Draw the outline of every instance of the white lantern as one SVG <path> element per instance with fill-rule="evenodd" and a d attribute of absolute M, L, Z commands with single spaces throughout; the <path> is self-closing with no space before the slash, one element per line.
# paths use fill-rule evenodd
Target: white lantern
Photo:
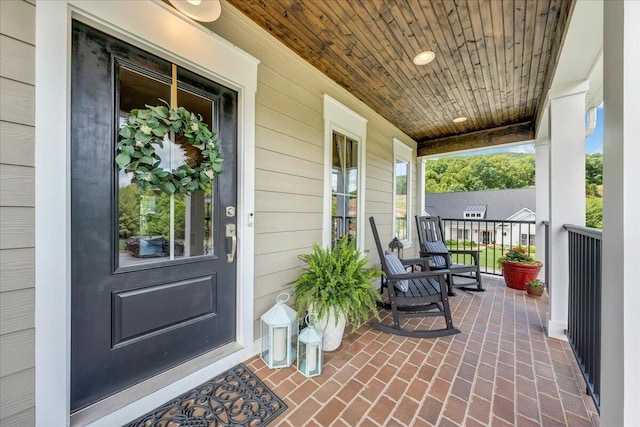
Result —
<path fill-rule="evenodd" d="M 298 320 L 296 311 L 286 304 L 289 298 L 289 294 L 285 293 L 278 295 L 276 305 L 261 316 L 261 359 L 271 368 L 278 368 L 291 366 L 296 356 L 295 350 L 296 346 L 298 330 Z"/>
<path fill-rule="evenodd" d="M 316 376 L 321 374 L 323 362 L 323 351 L 322 347 L 323 339 L 323 333 L 314 327 L 317 322 L 317 316 L 314 314 L 309 314 L 305 319 L 308 326 L 300 334 L 298 339 L 297 354 L 298 359 L 297 366 L 297 370 L 308 378 Z"/>

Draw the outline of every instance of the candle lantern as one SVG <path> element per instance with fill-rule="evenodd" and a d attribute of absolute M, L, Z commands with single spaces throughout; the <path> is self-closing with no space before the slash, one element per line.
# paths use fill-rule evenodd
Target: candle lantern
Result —
<path fill-rule="evenodd" d="M 305 319 L 308 326 L 300 334 L 298 339 L 297 354 L 298 359 L 297 366 L 297 370 L 308 378 L 316 376 L 321 374 L 323 361 L 322 358 L 323 352 L 322 348 L 323 338 L 323 334 L 314 327 L 317 322 L 317 316 L 314 314 L 309 314 Z"/>
<path fill-rule="evenodd" d="M 291 366 L 296 356 L 295 352 L 298 330 L 298 320 L 296 312 L 286 304 L 289 298 L 289 294 L 285 293 L 278 295 L 276 305 L 261 316 L 261 357 L 266 364 L 271 368 L 278 368 Z"/>
<path fill-rule="evenodd" d="M 402 243 L 397 236 L 389 243 L 389 248 L 391 252 L 396 251 L 397 253 L 398 258 L 403 259 L 403 245 Z"/>

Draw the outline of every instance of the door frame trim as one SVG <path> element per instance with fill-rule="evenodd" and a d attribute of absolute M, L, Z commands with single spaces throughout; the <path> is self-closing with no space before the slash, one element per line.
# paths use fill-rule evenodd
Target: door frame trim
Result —
<path fill-rule="evenodd" d="M 122 6 L 113 2 L 99 1 L 66 0 L 53 2 L 38 2 L 36 9 L 36 246 L 36 299 L 35 314 L 36 336 L 36 424 L 67 425 L 77 422 L 70 417 L 70 288 L 71 284 L 70 265 L 70 111 L 71 19 L 77 19 L 194 71 L 238 91 L 238 227 L 242 240 L 238 247 L 237 270 L 237 348 L 229 354 L 220 354 L 216 361 L 160 389 L 150 388 L 143 399 L 133 397 L 118 407 L 108 405 L 100 409 L 101 401 L 84 411 L 83 424 L 98 419 L 95 425 L 120 425 L 154 408 L 158 402 L 167 401 L 253 355 L 257 352 L 253 338 L 254 274 L 254 234 L 253 223 L 254 201 L 255 94 L 257 89 L 257 59 L 159 1 L 128 2 L 126 13 L 122 13 Z"/>

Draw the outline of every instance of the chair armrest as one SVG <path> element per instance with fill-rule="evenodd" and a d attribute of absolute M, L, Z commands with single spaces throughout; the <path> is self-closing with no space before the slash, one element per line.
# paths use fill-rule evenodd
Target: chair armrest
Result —
<path fill-rule="evenodd" d="M 401 274 L 389 274 L 385 273 L 387 279 L 391 281 L 408 280 L 424 278 L 428 277 L 443 276 L 450 273 L 450 270 L 446 269 L 441 270 L 427 271 L 420 272 L 416 272 Z"/>
<path fill-rule="evenodd" d="M 449 252 L 434 252 L 421 249 L 420 252 L 421 257 L 432 256 L 447 256 L 451 253 Z"/>
<path fill-rule="evenodd" d="M 479 265 L 479 256 L 480 250 L 452 250 L 451 252 L 452 254 L 461 255 L 470 255 L 473 259 L 473 261 L 475 265 Z"/>
<path fill-rule="evenodd" d="M 439 271 L 443 271 L 438 267 L 431 266 L 431 261 L 434 257 L 441 256 L 444 260 L 446 269 L 450 269 L 452 264 L 449 252 L 434 252 L 421 249 L 419 253 L 421 257 L 428 261 L 427 265 L 429 269 L 434 268 Z"/>
<path fill-rule="evenodd" d="M 482 251 L 478 250 L 450 250 L 450 253 L 455 254 L 466 254 L 471 255 L 478 254 Z"/>
<path fill-rule="evenodd" d="M 420 265 L 421 267 L 425 267 L 425 262 L 424 258 L 415 258 L 411 259 L 401 259 L 402 264 L 405 266 L 411 266 Z"/>

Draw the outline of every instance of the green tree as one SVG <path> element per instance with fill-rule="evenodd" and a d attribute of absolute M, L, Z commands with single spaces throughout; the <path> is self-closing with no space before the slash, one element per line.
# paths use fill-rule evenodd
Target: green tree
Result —
<path fill-rule="evenodd" d="M 142 191 L 134 184 L 119 188 L 119 232 L 120 238 L 127 238 L 136 235 L 141 235 L 140 224 L 146 219 L 146 230 L 145 235 L 162 236 L 168 239 L 169 235 L 170 219 L 170 196 L 163 193 L 158 193 L 151 190 Z M 174 211 L 175 239 L 184 239 L 185 229 L 185 196 L 181 194 L 174 194 L 175 206 Z M 140 210 L 141 198 L 144 196 L 153 198 L 155 205 L 154 211 L 147 214 L 143 217 Z"/>
<path fill-rule="evenodd" d="M 437 160 L 426 161 L 425 172 L 425 188 L 427 192 L 437 193 L 519 188 L 527 188 L 535 185 L 535 156 L 531 154 L 502 153 L 498 154 L 461 157 L 444 157 Z M 586 224 L 590 227 L 602 228 L 602 185 L 603 155 L 599 153 L 586 155 L 585 164 Z"/>
<path fill-rule="evenodd" d="M 140 193 L 135 183 L 124 187 L 120 187 L 119 192 L 119 237 L 125 239 L 135 235 L 139 235 L 140 216 L 139 211 L 139 203 Z"/>
<path fill-rule="evenodd" d="M 602 229 L 602 213 L 603 203 L 602 198 L 598 197 L 586 197 L 586 220 L 585 222 L 587 227 Z"/>
<path fill-rule="evenodd" d="M 602 209 L 603 205 L 602 196 L 603 155 L 600 153 L 587 154 L 585 158 L 585 173 L 586 203 L 586 216 L 585 220 L 586 226 L 594 228 L 602 229 Z"/>
<path fill-rule="evenodd" d="M 587 182 L 585 183 L 586 189 L 586 196 L 601 197 L 602 197 L 599 186 L 595 184 L 590 184 Z"/>
<path fill-rule="evenodd" d="M 399 195 L 406 195 L 407 193 L 407 176 L 398 176 L 396 179 L 396 194 Z"/>
<path fill-rule="evenodd" d="M 585 161 L 585 179 L 587 184 L 602 185 L 603 161 L 603 155 L 600 153 L 595 153 L 593 154 L 587 154 Z"/>
<path fill-rule="evenodd" d="M 436 193 L 460 191 L 472 191 L 514 188 L 524 188 L 535 185 L 535 158 L 533 154 L 500 153 L 502 154 L 462 157 L 447 157 L 427 162 L 425 172 L 425 183 L 427 191 Z"/>
<path fill-rule="evenodd" d="M 171 197 L 163 193 L 155 194 L 155 213 L 148 215 L 148 235 L 161 236 L 169 240 L 170 222 L 170 203 Z M 174 201 L 175 205 L 174 210 L 175 239 L 184 239 L 185 229 L 185 196 L 181 194 L 174 194 Z"/>

